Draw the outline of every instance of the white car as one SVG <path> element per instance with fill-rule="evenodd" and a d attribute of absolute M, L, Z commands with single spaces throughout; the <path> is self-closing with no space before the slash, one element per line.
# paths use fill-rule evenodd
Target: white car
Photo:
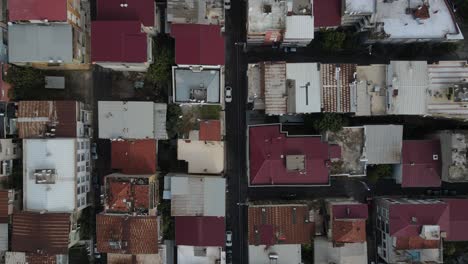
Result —
<path fill-rule="evenodd" d="M 231 8 L 231 0 L 224 0 L 224 9 L 226 10 L 230 10 Z"/>
<path fill-rule="evenodd" d="M 228 103 L 232 102 L 232 87 L 228 86 L 226 86 L 225 89 L 225 102 Z"/>
<path fill-rule="evenodd" d="M 226 231 L 226 247 L 231 247 L 232 245 L 232 232 L 230 231 Z"/>

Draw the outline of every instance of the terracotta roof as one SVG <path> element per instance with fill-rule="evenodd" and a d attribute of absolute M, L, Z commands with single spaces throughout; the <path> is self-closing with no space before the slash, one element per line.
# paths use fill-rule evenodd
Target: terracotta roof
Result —
<path fill-rule="evenodd" d="M 148 263 L 155 264 L 159 264 L 163 263 L 162 257 L 164 257 L 160 254 L 140 254 L 136 255 L 126 254 L 122 254 L 108 253 L 107 256 L 107 264 L 150 264 Z"/>
<path fill-rule="evenodd" d="M 467 229 L 468 223 L 468 199 L 446 199 L 444 200 L 449 206 L 450 214 L 449 219 L 450 217 L 449 224 L 449 232 L 447 232 L 447 236 L 446 241 L 468 241 L 468 227 Z"/>
<path fill-rule="evenodd" d="M 9 191 L 7 190 L 0 190 L 0 223 L 8 223 L 9 205 Z"/>
<path fill-rule="evenodd" d="M 221 27 L 216 25 L 178 24 L 171 24 L 171 35 L 175 38 L 176 64 L 197 65 L 224 65 L 225 61 L 225 48 L 224 37 L 221 31 Z"/>
<path fill-rule="evenodd" d="M 344 113 L 351 112 L 351 107 L 352 97 L 350 86 L 349 84 L 353 82 L 354 78 L 354 72 L 356 72 L 356 64 L 321 64 L 322 95 L 322 107 L 324 112 L 339 112 Z M 338 66 L 341 69 L 337 75 L 337 70 Z"/>
<path fill-rule="evenodd" d="M 200 122 L 199 135 L 199 140 L 206 141 L 221 141 L 221 124 L 220 120 L 205 120 Z"/>
<path fill-rule="evenodd" d="M 264 206 L 256 205 L 248 207 L 248 223 L 249 245 L 297 244 L 306 244 L 310 243 L 314 232 L 314 222 L 305 222 L 309 220 L 309 208 L 305 205 L 266 205 Z"/>
<path fill-rule="evenodd" d="M 366 242 L 366 220 L 362 219 L 353 220 L 347 219 L 343 220 L 333 220 L 332 229 L 333 231 L 332 238 L 335 243 L 349 243 Z"/>
<path fill-rule="evenodd" d="M 414 249 L 432 249 L 439 248 L 440 240 L 426 240 L 422 238 L 419 236 L 411 236 L 413 237 L 401 238 L 397 238 L 396 243 L 395 249 L 399 250 Z"/>
<path fill-rule="evenodd" d="M 428 5 L 424 4 L 420 6 L 419 7 L 414 9 L 413 12 L 415 18 L 422 19 L 426 19 L 430 18 L 429 8 Z"/>
<path fill-rule="evenodd" d="M 389 235 L 396 237 L 414 237 L 419 236 L 423 225 L 439 225 L 441 231 L 449 231 L 449 206 L 445 203 L 433 203 L 431 204 L 391 204 L 389 210 Z"/>
<path fill-rule="evenodd" d="M 157 148 L 156 140 L 152 139 L 146 139 L 148 140 L 122 141 L 113 141 L 111 145 L 111 168 L 116 169 L 120 169 L 122 173 L 131 174 L 151 174 L 156 172 L 157 162 L 156 154 Z"/>
<path fill-rule="evenodd" d="M 332 214 L 334 219 L 367 219 L 368 217 L 368 208 L 367 204 L 351 203 L 349 204 L 334 204 L 332 207 Z"/>
<path fill-rule="evenodd" d="M 286 81 L 286 62 L 280 62 L 264 62 L 261 67 L 261 77 L 264 81 L 264 85 L 262 90 L 264 90 L 265 104 L 265 113 L 269 115 L 276 115 L 287 114 L 287 98 L 285 95 L 287 94 Z"/>
<path fill-rule="evenodd" d="M 20 101 L 18 104 L 18 117 L 17 124 L 19 136 L 21 138 L 38 137 L 43 136 L 46 131 L 46 126 L 52 122 L 56 122 L 56 129 L 55 133 L 57 137 L 77 137 L 77 101 Z"/>
<path fill-rule="evenodd" d="M 112 21 L 92 21 L 91 26 L 93 33 L 91 37 L 91 58 L 92 62 L 112 62 L 135 63 L 144 63 L 148 61 L 148 39 L 146 33 L 141 32 L 141 24 L 138 20 L 122 21 L 110 20 Z"/>
<path fill-rule="evenodd" d="M 67 21 L 67 0 L 20 0 L 22 1 L 14 0 L 8 0 L 9 21 L 28 20 L 42 20 L 47 19 L 52 22 L 53 21 Z"/>
<path fill-rule="evenodd" d="M 342 0 L 313 0 L 313 4 L 314 28 L 323 27 L 333 27 L 341 25 L 341 10 Z"/>
<path fill-rule="evenodd" d="M 112 174 L 107 176 L 106 177 L 107 194 L 106 207 L 106 211 L 111 212 L 128 213 L 136 211 L 137 212 L 146 211 L 153 208 L 150 208 L 150 186 L 149 179 L 143 175 L 135 176 L 119 174 Z"/>
<path fill-rule="evenodd" d="M 175 235 L 176 245 L 199 246 L 208 247 L 206 246 L 220 247 L 224 247 L 225 243 L 225 222 L 224 217 L 215 217 L 183 216 L 175 217 Z"/>
<path fill-rule="evenodd" d="M 144 26 L 149 27 L 153 27 L 155 24 L 155 1 L 151 0 L 125 0 L 125 2 L 122 2 L 122 0 L 97 0 L 97 20 L 136 20 L 141 22 Z M 129 5 L 125 8 L 119 7 L 121 3 L 126 3 Z"/>
<path fill-rule="evenodd" d="M 250 126 L 249 131 L 250 184 L 255 185 L 306 184 L 328 184 L 329 180 L 329 170 L 326 163 L 329 159 L 330 145 L 322 141 L 321 136 L 297 136 L 289 137 L 286 133 L 282 132 L 280 125 L 265 125 L 261 126 Z M 305 155 L 305 171 L 291 170 L 287 171 L 285 159 L 289 155 Z"/>
<path fill-rule="evenodd" d="M 128 254 L 153 254 L 158 253 L 158 241 L 157 218 L 154 216 L 125 216 L 98 214 L 96 221 L 97 244 L 98 252 Z"/>
<path fill-rule="evenodd" d="M 442 171 L 441 160 L 441 148 L 439 140 L 404 140 L 402 148 L 402 187 L 441 187 L 441 175 Z"/>
<path fill-rule="evenodd" d="M 36 252 L 40 249 L 43 253 L 50 254 L 68 254 L 68 249 L 70 229 L 70 214 L 64 213 L 47 213 L 43 214 L 30 212 L 19 212 L 13 214 L 12 248 L 13 251 L 27 252 Z"/>

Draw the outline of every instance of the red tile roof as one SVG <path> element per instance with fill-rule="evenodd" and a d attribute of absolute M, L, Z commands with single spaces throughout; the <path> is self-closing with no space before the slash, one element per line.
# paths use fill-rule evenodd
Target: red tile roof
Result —
<path fill-rule="evenodd" d="M 450 217 L 449 230 L 446 240 L 449 241 L 468 241 L 468 199 L 445 199 L 449 206 L 450 212 Z"/>
<path fill-rule="evenodd" d="M 350 83 L 352 83 L 354 79 L 354 73 L 357 65 L 353 64 L 321 64 L 322 96 L 322 107 L 324 112 L 337 112 L 346 113 L 351 112 L 351 96 Z M 339 74 L 336 73 L 338 66 L 340 69 Z M 337 76 L 340 78 L 338 83 Z"/>
<path fill-rule="evenodd" d="M 67 0 L 8 0 L 9 21 L 28 20 L 42 20 L 47 19 L 50 21 L 67 21 Z"/>
<path fill-rule="evenodd" d="M 355 220 L 351 220 L 345 219 L 347 220 L 333 220 L 332 225 L 333 234 L 332 235 L 333 242 L 338 243 L 361 243 L 366 241 L 366 220 L 362 219 Z"/>
<path fill-rule="evenodd" d="M 154 216 L 126 216 L 99 214 L 96 219 L 97 247 L 98 252 L 128 254 L 154 254 L 158 253 L 158 241 L 157 218 Z"/>
<path fill-rule="evenodd" d="M 266 125 L 262 126 L 253 126 L 249 128 L 250 183 L 253 185 L 268 185 L 291 184 L 328 184 L 329 180 L 329 170 L 327 163 L 329 159 L 330 145 L 322 141 L 320 136 L 293 136 L 289 137 L 286 133 L 282 132 L 280 125 Z M 285 159 L 287 155 L 305 155 L 305 171 L 288 171 L 285 164 Z"/>
<path fill-rule="evenodd" d="M 68 254 L 68 249 L 70 229 L 70 214 L 64 213 L 47 213 L 43 214 L 30 212 L 19 212 L 13 214 L 12 251 L 29 252 L 35 253 L 39 250 L 46 254 Z"/>
<path fill-rule="evenodd" d="M 116 169 L 120 169 L 122 173 L 131 174 L 154 174 L 156 171 L 156 155 L 157 147 L 156 140 L 150 139 L 146 140 L 124 141 L 113 141 L 111 145 L 111 168 Z"/>
<path fill-rule="evenodd" d="M 224 38 L 220 30 L 221 26 L 214 25 L 180 24 L 171 24 L 171 35 L 175 38 L 176 64 L 199 65 L 224 65 L 225 61 L 225 49 Z"/>
<path fill-rule="evenodd" d="M 147 62 L 147 34 L 141 32 L 141 23 L 133 19 L 133 21 L 93 21 L 91 25 L 92 30 L 91 53 L 92 62 L 115 62 L 138 63 L 142 63 Z"/>
<path fill-rule="evenodd" d="M 221 124 L 219 120 L 205 120 L 200 122 L 199 135 L 199 140 L 206 141 L 221 141 Z"/>
<path fill-rule="evenodd" d="M 248 225 L 249 245 L 256 245 L 290 244 L 306 244 L 310 243 L 314 233 L 314 222 L 309 222 L 309 208 L 305 205 L 266 205 L 264 206 L 257 205 L 248 207 Z"/>
<path fill-rule="evenodd" d="M 8 223 L 9 204 L 9 191 L 7 190 L 0 190 L 0 223 Z"/>
<path fill-rule="evenodd" d="M 341 10 L 342 0 L 314 0 L 313 4 L 314 28 L 323 27 L 335 27 L 341 25 Z"/>
<path fill-rule="evenodd" d="M 77 101 L 22 101 L 18 103 L 18 118 L 25 118 L 26 120 L 32 118 L 45 118 L 45 121 L 27 121 L 23 120 L 17 122 L 19 138 L 25 138 L 43 136 L 47 129 L 47 125 L 51 122 L 56 122 L 56 129 L 55 133 L 57 137 L 77 137 Z"/>
<path fill-rule="evenodd" d="M 107 194 L 106 209 L 107 212 L 119 213 L 130 213 L 135 211 L 138 212 L 146 211 L 150 209 L 150 194 L 149 179 L 140 177 L 141 178 L 124 175 L 121 177 L 117 176 L 120 174 L 111 174 L 106 177 Z"/>
<path fill-rule="evenodd" d="M 118 0 L 97 0 L 97 20 L 136 20 L 141 22 L 145 26 L 149 27 L 153 27 L 155 23 L 155 0 L 124 0 L 126 1 Z M 123 3 L 129 4 L 125 9 L 119 5 Z"/>
<path fill-rule="evenodd" d="M 179 216 L 175 218 L 175 233 L 176 245 L 198 246 L 205 247 L 209 246 L 218 247 L 223 247 L 225 244 L 225 222 L 224 217 L 190 216 Z"/>
<path fill-rule="evenodd" d="M 440 240 L 426 240 L 422 238 L 419 236 L 415 236 L 411 237 L 403 237 L 397 238 L 396 243 L 396 247 L 394 247 L 398 250 L 415 249 L 434 249 L 439 248 Z"/>
<path fill-rule="evenodd" d="M 402 187 L 441 187 L 441 149 L 439 140 L 404 140 L 402 148 Z M 435 154 L 438 159 L 433 159 Z"/>
<path fill-rule="evenodd" d="M 366 242 L 366 220 L 368 217 L 368 209 L 366 204 L 333 204 L 332 207 L 332 234 L 333 241 L 339 243 L 347 243 Z"/>
<path fill-rule="evenodd" d="M 449 231 L 449 206 L 445 203 L 434 203 L 432 204 L 391 204 L 389 210 L 389 235 L 397 237 L 414 237 L 419 236 L 423 225 L 439 225 L 441 231 Z M 413 219 L 416 220 L 414 223 Z"/>

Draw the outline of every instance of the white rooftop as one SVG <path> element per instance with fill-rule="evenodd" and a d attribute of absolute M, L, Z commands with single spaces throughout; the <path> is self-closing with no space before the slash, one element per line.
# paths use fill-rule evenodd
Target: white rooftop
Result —
<path fill-rule="evenodd" d="M 364 126 L 365 130 L 365 147 L 366 157 L 368 161 L 367 164 L 399 164 L 401 161 L 402 148 L 403 134 L 403 125 L 368 125 Z"/>
<path fill-rule="evenodd" d="M 72 138 L 68 139 L 23 139 L 23 169 L 24 173 L 23 178 L 23 199 L 24 203 L 23 206 L 25 210 L 47 210 L 51 212 L 70 212 L 75 209 L 76 185 L 76 160 L 75 139 Z M 54 184 L 36 184 L 34 173 L 36 169 L 55 169 L 57 174 Z"/>
<path fill-rule="evenodd" d="M 340 247 L 334 247 L 332 242 L 330 242 L 324 237 L 316 237 L 314 240 L 314 264 L 327 264 L 331 263 L 342 264 L 358 264 L 367 263 L 367 243 L 346 243 Z"/>
<path fill-rule="evenodd" d="M 314 19 L 312 16 L 298 15 L 291 16 L 286 16 L 286 28 L 285 32 L 284 41 L 292 42 L 295 40 L 299 41 L 304 39 L 311 40 L 314 38 Z"/>
<path fill-rule="evenodd" d="M 263 245 L 257 246 L 253 245 L 249 245 L 249 264 L 260 264 L 271 263 L 270 254 L 275 254 L 278 258 L 272 263 L 279 264 L 301 264 L 301 244 L 287 244 L 281 245 L 277 244 L 275 245 L 267 246 Z"/>
<path fill-rule="evenodd" d="M 226 180 L 218 176 L 184 175 L 172 175 L 171 180 L 171 216 L 216 216 L 225 217 L 225 188 Z"/>
<path fill-rule="evenodd" d="M 217 260 L 221 259 L 221 248 L 217 247 L 206 247 L 184 246 L 177 246 L 177 262 L 180 264 L 218 264 Z M 195 255 L 195 250 L 201 250 L 205 249 L 204 255 L 200 254 Z"/>
<path fill-rule="evenodd" d="M 166 104 L 158 104 L 151 102 L 137 102 L 115 101 L 99 101 L 98 104 L 99 128 L 99 138 L 108 139 L 122 138 L 125 139 L 143 139 L 148 138 L 163 139 L 167 139 L 166 126 Z"/>
<path fill-rule="evenodd" d="M 321 93 L 320 72 L 317 63 L 287 63 L 286 68 L 286 78 L 292 82 L 290 86 L 287 87 L 288 93 L 288 113 L 314 113 L 321 112 Z"/>
<path fill-rule="evenodd" d="M 286 1 L 267 0 L 263 1 L 254 0 L 250 0 L 248 3 L 248 33 L 262 33 L 271 30 L 280 30 L 285 29 L 286 24 L 285 18 L 287 11 L 287 6 Z M 269 13 L 265 12 L 264 8 L 265 4 L 271 6 L 271 9 Z"/>
<path fill-rule="evenodd" d="M 375 21 L 384 23 L 383 28 L 386 34 L 390 34 L 389 39 L 463 39 L 462 35 L 459 31 L 458 27 L 449 8 L 444 0 L 426 0 L 429 4 L 429 13 L 430 17 L 426 19 L 416 19 L 411 11 L 408 15 L 406 11 L 408 6 L 413 10 L 417 8 L 423 4 L 424 0 L 410 0 L 412 1 L 400 0 L 394 1 L 376 0 L 376 8 Z"/>
<path fill-rule="evenodd" d="M 375 9 L 375 0 L 346 0 L 345 5 L 345 9 L 344 13 L 347 14 L 355 14 L 370 13 L 374 13 Z"/>
<path fill-rule="evenodd" d="M 387 114 L 402 115 L 422 115 L 426 114 L 427 102 L 427 91 L 429 86 L 427 61 L 391 61 L 391 62 L 387 69 L 387 80 L 388 92 L 387 99 L 390 105 L 387 110 Z"/>
<path fill-rule="evenodd" d="M 224 170 L 224 141 L 209 141 L 189 140 L 179 139 L 177 143 L 177 155 L 179 160 L 184 160 L 188 162 L 188 173 L 193 174 L 221 174 Z"/>

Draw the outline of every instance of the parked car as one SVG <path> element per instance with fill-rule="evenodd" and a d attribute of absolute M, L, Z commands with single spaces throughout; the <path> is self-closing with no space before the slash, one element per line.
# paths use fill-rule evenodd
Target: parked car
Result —
<path fill-rule="evenodd" d="M 224 0 L 224 9 L 226 10 L 230 10 L 231 8 L 231 0 Z"/>
<path fill-rule="evenodd" d="M 225 89 L 225 102 L 228 103 L 232 102 L 232 87 L 228 86 L 226 86 Z"/>
<path fill-rule="evenodd" d="M 231 247 L 232 245 L 232 233 L 231 231 L 227 231 L 226 234 L 226 247 Z"/>

